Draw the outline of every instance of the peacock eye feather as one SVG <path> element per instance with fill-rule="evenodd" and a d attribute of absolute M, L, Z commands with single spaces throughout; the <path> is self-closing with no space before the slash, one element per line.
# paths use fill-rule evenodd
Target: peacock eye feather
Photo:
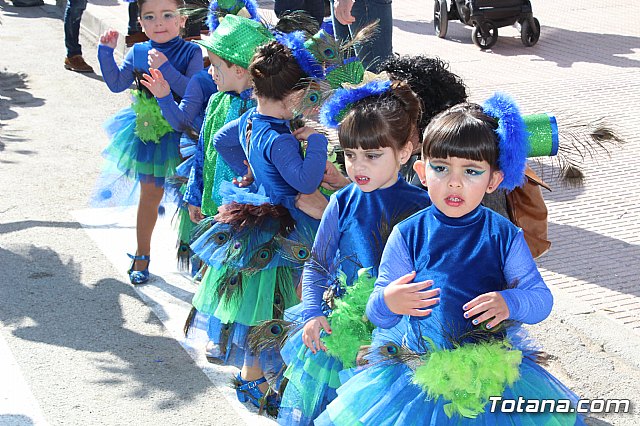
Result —
<path fill-rule="evenodd" d="M 276 336 L 280 335 L 284 330 L 284 328 L 279 324 L 274 324 L 271 328 L 270 330 L 273 335 Z"/>
<path fill-rule="evenodd" d="M 326 48 L 323 52 L 324 57 L 328 59 L 332 59 L 336 57 L 336 52 L 335 50 L 330 48 Z"/>
<path fill-rule="evenodd" d="M 229 240 L 230 236 L 229 232 L 224 231 L 220 231 L 220 232 L 215 233 L 213 239 L 215 243 L 221 245 L 225 243 Z"/>
<path fill-rule="evenodd" d="M 383 355 L 390 356 L 392 357 L 397 355 L 399 353 L 399 349 L 397 345 L 393 343 L 389 343 L 382 348 L 383 350 Z"/>

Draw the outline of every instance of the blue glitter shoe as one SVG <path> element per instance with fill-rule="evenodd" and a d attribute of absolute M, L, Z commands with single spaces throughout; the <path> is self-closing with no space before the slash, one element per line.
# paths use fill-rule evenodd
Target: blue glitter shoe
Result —
<path fill-rule="evenodd" d="M 234 379 L 234 384 L 236 389 L 237 397 L 240 402 L 250 402 L 259 409 L 260 415 L 264 410 L 270 415 L 276 417 L 279 403 L 276 396 L 270 388 L 264 394 L 257 386 L 268 381 L 263 377 L 253 381 L 246 381 L 241 377 L 241 373 L 239 373 Z"/>
<path fill-rule="evenodd" d="M 132 260 L 130 268 L 127 272 L 128 273 L 131 284 L 136 285 L 143 284 L 149 280 L 149 271 L 150 255 L 134 255 L 127 253 L 127 254 Z M 147 260 L 147 267 L 143 270 L 139 271 L 133 270 L 136 260 Z"/>

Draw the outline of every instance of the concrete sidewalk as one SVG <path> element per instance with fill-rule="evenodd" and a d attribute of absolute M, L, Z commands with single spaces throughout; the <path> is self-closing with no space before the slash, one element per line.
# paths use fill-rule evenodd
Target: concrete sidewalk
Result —
<path fill-rule="evenodd" d="M 534 14 L 542 24 L 542 35 L 537 45 L 530 48 L 523 47 L 517 28 L 501 28 L 499 40 L 492 50 L 480 51 L 471 41 L 471 29 L 457 22 L 450 22 L 447 39 L 435 37 L 432 22 L 433 1 L 406 0 L 394 2 L 394 47 L 398 53 L 438 56 L 450 62 L 451 70 L 462 77 L 469 88 L 470 100 L 480 102 L 498 89 L 513 94 L 526 114 L 547 111 L 556 114 L 560 125 L 602 117 L 626 139 L 625 148 L 613 152 L 609 160 L 587 162 L 585 186 L 567 189 L 554 179 L 548 179 L 554 192 L 544 194 L 550 213 L 549 232 L 553 245 L 551 251 L 540 259 L 539 266 L 556 299 L 554 312 L 548 320 L 530 329 L 552 358 L 550 370 L 581 396 L 587 398 L 631 398 L 634 402 L 634 414 L 593 414 L 592 424 L 640 424 L 640 321 L 640 286 L 636 280 L 640 273 L 640 188 L 634 184 L 636 162 L 640 155 L 640 122 L 637 118 L 637 106 L 640 95 L 640 32 L 637 27 L 640 17 L 640 7 L 617 7 L 595 0 L 584 0 L 578 3 L 541 0 L 533 3 Z M 99 34 L 111 27 L 126 34 L 127 5 L 116 0 L 98 0 L 89 4 L 82 20 L 84 56 L 98 71 L 94 45 Z M 259 2 L 263 12 L 272 19 L 273 2 Z M 551 176 L 552 164 L 544 161 L 537 168 L 546 176 Z M 124 54 L 124 44 L 121 40 L 118 51 Z"/>

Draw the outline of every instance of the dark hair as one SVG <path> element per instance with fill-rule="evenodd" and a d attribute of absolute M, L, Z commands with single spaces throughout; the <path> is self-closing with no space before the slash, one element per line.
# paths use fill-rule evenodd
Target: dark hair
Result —
<path fill-rule="evenodd" d="M 420 134 L 424 133 L 425 128 L 434 116 L 452 106 L 467 101 L 466 87 L 460 78 L 448 70 L 448 64 L 439 58 L 432 58 L 421 55 L 415 56 L 407 56 L 391 57 L 381 64 L 381 71 L 387 71 L 395 80 L 405 80 L 422 101 L 422 115 L 418 125 Z"/>
<path fill-rule="evenodd" d="M 433 118 L 425 130 L 423 145 L 423 158 L 440 158 L 455 157 L 479 161 L 487 161 L 493 170 L 498 170 L 498 138 L 495 132 L 498 126 L 497 121 L 492 117 L 484 113 L 480 105 L 472 103 L 463 103 L 450 108 Z"/>
<path fill-rule="evenodd" d="M 390 147 L 397 151 L 404 147 L 415 130 L 421 113 L 420 101 L 416 94 L 411 90 L 406 82 L 395 81 L 387 92 L 377 96 L 370 96 L 357 102 L 352 106 L 339 126 L 338 135 L 341 146 L 346 149 L 360 148 L 365 149 L 375 149 L 385 147 Z"/>
<path fill-rule="evenodd" d="M 253 80 L 254 94 L 259 97 L 269 98 L 275 100 L 282 100 L 294 90 L 302 89 L 306 86 L 305 81 L 306 75 L 296 61 L 291 51 L 286 47 L 276 41 L 273 41 L 258 48 L 252 59 L 248 69 Z"/>
<path fill-rule="evenodd" d="M 320 27 L 316 19 L 314 18 L 308 13 L 302 10 L 287 10 L 278 16 L 278 21 L 274 27 L 274 30 L 284 33 L 290 33 L 296 31 L 303 31 L 307 37 L 311 37 L 319 31 Z"/>
<path fill-rule="evenodd" d="M 138 12 L 138 16 L 141 17 L 142 10 L 142 6 L 147 2 L 152 0 L 137 0 Z M 185 6 L 185 1 L 183 0 L 172 0 L 176 5 L 178 9 L 184 8 Z"/>

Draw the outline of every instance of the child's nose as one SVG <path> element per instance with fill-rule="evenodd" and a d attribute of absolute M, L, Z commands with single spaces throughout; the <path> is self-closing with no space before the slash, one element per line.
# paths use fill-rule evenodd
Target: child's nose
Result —
<path fill-rule="evenodd" d="M 458 188 L 462 186 L 462 179 L 455 173 L 454 173 L 450 175 L 449 181 L 448 183 L 449 187 L 456 188 Z"/>

